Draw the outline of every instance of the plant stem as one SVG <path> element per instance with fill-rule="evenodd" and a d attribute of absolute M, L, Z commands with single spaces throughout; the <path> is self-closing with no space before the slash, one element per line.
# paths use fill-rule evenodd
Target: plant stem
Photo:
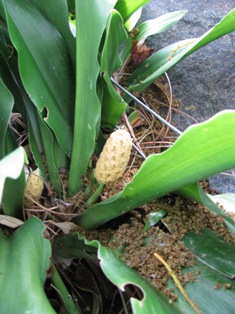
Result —
<path fill-rule="evenodd" d="M 86 203 L 87 207 L 89 207 L 93 205 L 97 200 L 101 193 L 104 187 L 104 184 L 100 183 L 97 189 L 96 190 L 90 197 Z"/>
<path fill-rule="evenodd" d="M 51 279 L 53 284 L 58 290 L 60 296 L 63 302 L 65 307 L 66 313 L 71 314 L 81 314 L 81 311 L 78 307 L 74 302 L 72 297 L 66 287 L 58 271 L 54 264 L 54 270 Z"/>

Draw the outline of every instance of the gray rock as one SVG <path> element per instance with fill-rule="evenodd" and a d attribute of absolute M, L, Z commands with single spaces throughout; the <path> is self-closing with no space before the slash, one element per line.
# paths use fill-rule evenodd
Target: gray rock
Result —
<path fill-rule="evenodd" d="M 235 84 L 235 31 L 202 48 L 179 63 L 174 67 L 168 71 L 173 91 L 173 95 L 181 103 L 180 110 L 191 116 L 199 122 L 204 121 L 222 110 L 229 109 L 235 109 L 235 92 L 234 88 Z M 168 0 L 153 0 L 143 8 L 142 16 L 140 22 L 160 16 L 166 13 L 181 10 L 187 10 L 188 12 L 183 18 L 169 30 L 161 34 L 152 36 L 146 41 L 149 46 L 158 50 L 180 40 L 199 37 L 221 20 L 227 14 L 235 7 L 235 1 L 217 0 L 184 0 L 180 1 Z M 221 192 L 235 192 L 235 176 L 233 171 L 228 175 L 215 176 L 210 180 L 213 187 Z M 175 126 L 182 131 L 186 129 L 189 125 L 194 124 L 193 120 L 177 114 L 174 117 Z"/>
<path fill-rule="evenodd" d="M 235 171 L 233 170 L 223 173 L 219 175 L 214 176 L 209 179 L 210 186 L 222 193 L 235 193 Z"/>

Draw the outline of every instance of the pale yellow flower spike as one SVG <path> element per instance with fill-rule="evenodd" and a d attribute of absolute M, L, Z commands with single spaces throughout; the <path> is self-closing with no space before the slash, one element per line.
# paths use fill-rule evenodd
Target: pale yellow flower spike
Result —
<path fill-rule="evenodd" d="M 97 162 L 96 168 L 94 174 L 95 177 L 99 183 L 106 184 L 109 182 L 113 182 L 122 176 L 122 175 L 126 169 L 130 156 L 132 145 L 132 140 L 129 133 L 125 130 L 121 130 L 119 129 L 111 134 L 104 147 Z"/>
<path fill-rule="evenodd" d="M 44 187 L 44 183 L 42 177 L 39 175 L 37 170 L 34 170 L 29 176 L 26 183 L 25 192 L 25 197 L 24 204 L 26 207 L 30 207 L 33 206 L 33 201 L 30 200 L 32 199 L 37 202 L 41 196 Z M 28 195 L 28 199 L 27 197 Z"/>

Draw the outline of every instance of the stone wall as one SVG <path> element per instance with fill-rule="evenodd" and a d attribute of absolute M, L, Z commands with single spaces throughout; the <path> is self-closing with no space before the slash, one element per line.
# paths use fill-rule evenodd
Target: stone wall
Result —
<path fill-rule="evenodd" d="M 225 109 L 235 109 L 235 31 L 211 43 L 188 57 L 179 63 L 173 68 L 168 71 L 172 86 L 174 97 L 179 101 L 181 105 L 180 109 L 194 118 L 199 122 L 206 120 L 218 112 Z M 169 0 L 153 0 L 144 7 L 142 14 L 141 21 L 155 18 L 169 12 L 180 10 L 187 10 L 188 12 L 183 18 L 169 30 L 161 34 L 152 36 L 146 41 L 149 46 L 158 50 L 172 43 L 185 39 L 199 37 L 221 20 L 227 14 L 235 7 L 235 1 L 217 0 L 183 0 L 179 1 Z M 224 175 L 217 177 L 211 179 L 212 185 L 217 189 L 223 192 L 235 192 L 235 170 L 228 175 Z M 177 127 L 182 131 L 194 122 L 182 116 L 174 115 L 174 121 Z"/>

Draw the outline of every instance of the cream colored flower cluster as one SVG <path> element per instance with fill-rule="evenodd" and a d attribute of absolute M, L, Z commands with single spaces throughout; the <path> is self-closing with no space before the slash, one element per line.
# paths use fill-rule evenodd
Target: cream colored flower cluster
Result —
<path fill-rule="evenodd" d="M 28 208 L 32 206 L 33 206 L 33 201 L 29 198 L 31 198 L 35 201 L 39 201 L 40 196 L 41 197 L 44 186 L 43 178 L 39 175 L 39 171 L 35 170 L 29 175 L 26 184 L 25 191 L 25 195 L 24 206 Z"/>
<path fill-rule="evenodd" d="M 96 168 L 94 173 L 95 177 L 99 183 L 107 184 L 109 182 L 113 182 L 122 176 L 122 175 L 126 169 L 130 156 L 132 145 L 132 140 L 129 133 L 125 130 L 120 129 L 112 133 L 108 139 L 103 149 L 97 162 Z"/>

